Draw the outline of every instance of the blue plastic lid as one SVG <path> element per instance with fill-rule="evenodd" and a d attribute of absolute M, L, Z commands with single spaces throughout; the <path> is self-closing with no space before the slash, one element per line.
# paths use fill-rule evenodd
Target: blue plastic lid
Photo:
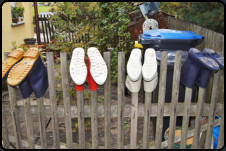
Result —
<path fill-rule="evenodd" d="M 188 31 L 184 31 L 168 29 L 153 29 L 155 30 L 151 30 L 145 31 L 143 33 L 143 38 L 146 39 L 202 39 L 203 37 L 204 36 L 198 35 L 194 32 Z"/>

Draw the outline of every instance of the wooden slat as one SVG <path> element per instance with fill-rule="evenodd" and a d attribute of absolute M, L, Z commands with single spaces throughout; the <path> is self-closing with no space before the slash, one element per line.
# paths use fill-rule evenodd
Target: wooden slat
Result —
<path fill-rule="evenodd" d="M 169 143 L 168 149 L 169 149 L 173 148 L 174 144 L 175 131 L 176 123 L 176 118 L 177 114 L 176 112 L 176 108 L 178 101 L 179 91 L 180 79 L 181 67 L 182 51 L 176 51 L 175 56 L 175 58 L 174 71 L 173 76 L 172 93 L 170 113 L 169 133 L 169 139 L 168 143 Z"/>
<path fill-rule="evenodd" d="M 184 111 L 183 119 L 182 128 L 182 136 L 181 140 L 180 149 L 186 149 L 187 137 L 188 130 L 189 120 L 190 109 L 191 101 L 192 94 L 192 90 L 191 88 L 187 88 L 186 86 L 185 92 Z"/>
<path fill-rule="evenodd" d="M 56 91 L 56 87 L 54 71 L 54 65 L 53 52 L 47 52 L 47 65 L 48 73 L 49 91 L 49 96 L 51 104 L 51 114 L 53 134 L 53 140 L 54 148 L 56 149 L 60 149 L 60 139 L 58 123 L 57 106 Z"/>
<path fill-rule="evenodd" d="M 3 92 L 2 95 L 2 133 L 3 147 L 7 149 L 10 149 L 10 144 L 8 136 L 8 131 L 6 117 L 5 113 L 5 109 L 3 99 Z M 10 52 L 4 52 L 4 60 L 8 59 L 8 54 L 9 56 Z"/>
<path fill-rule="evenodd" d="M 47 28 L 47 24 L 46 21 L 44 21 L 45 24 L 46 34 L 47 39 L 46 37 L 47 41 L 45 42 L 49 43 L 48 32 Z M 44 18 L 44 20 L 47 20 L 45 16 L 45 14 L 43 14 Z"/>
<path fill-rule="evenodd" d="M 212 49 L 213 40 L 212 42 L 213 38 L 213 31 L 209 30 L 208 29 L 207 42 L 208 40 L 207 47 L 207 48 L 211 48 Z"/>
<path fill-rule="evenodd" d="M 172 25 L 172 17 L 170 16 L 166 17 L 168 18 L 168 23 L 167 21 L 168 25 L 168 29 L 171 29 Z"/>
<path fill-rule="evenodd" d="M 190 31 L 194 32 L 194 24 L 192 23 L 190 23 Z"/>
<path fill-rule="evenodd" d="M 11 110 L 12 121 L 13 121 L 14 134 L 16 141 L 16 148 L 18 149 L 22 149 L 22 140 L 21 135 L 20 124 L 19 119 L 17 106 L 16 93 L 15 88 L 12 87 L 8 85 L 9 98 L 10 102 Z"/>
<path fill-rule="evenodd" d="M 41 20 L 42 28 L 43 31 L 44 43 L 48 42 L 47 41 L 45 37 L 45 33 L 48 33 L 44 31 L 46 30 L 44 28 L 42 15 L 40 15 L 41 17 L 40 16 Z"/>
<path fill-rule="evenodd" d="M 30 98 L 25 99 L 23 100 L 24 102 L 24 108 L 25 118 L 27 133 L 28 143 L 29 149 L 35 149 L 34 137 L 33 132 L 33 127 L 31 113 L 30 102 Z"/>
<path fill-rule="evenodd" d="M 92 141 L 92 148 L 94 149 L 98 149 L 98 124 L 97 109 L 97 91 L 91 91 L 91 125 Z"/>
<path fill-rule="evenodd" d="M 77 107 L 78 111 L 78 127 L 79 143 L 79 148 L 81 149 L 85 149 L 85 131 L 84 116 L 84 104 L 83 91 L 77 91 L 77 101 L 78 109 Z"/>
<path fill-rule="evenodd" d="M 71 120 L 71 113 L 70 108 L 71 110 L 70 103 L 69 85 L 68 72 L 68 68 L 67 53 L 63 52 L 60 53 L 61 61 L 61 72 L 62 78 L 63 96 L 65 112 L 65 120 L 66 138 L 67 148 L 69 149 L 73 149 L 72 129 Z"/>
<path fill-rule="evenodd" d="M 143 135 L 143 149 L 147 149 L 148 147 L 149 140 L 150 124 L 150 115 L 151 109 L 150 111 L 151 107 L 151 96 L 152 98 L 151 94 L 153 93 L 149 92 L 145 92 L 145 103 L 144 114 Z"/>
<path fill-rule="evenodd" d="M 159 87 L 158 102 L 157 119 L 156 127 L 155 142 L 155 147 L 156 149 L 160 149 L 162 140 L 163 122 L 164 107 L 165 99 L 166 84 L 167 68 L 168 56 L 168 52 L 166 51 L 162 52 L 161 53 L 161 59 L 160 70 Z M 153 104 L 152 105 L 153 107 Z"/>
<path fill-rule="evenodd" d="M 5 114 L 5 110 L 3 100 L 3 94 L 2 96 L 2 135 L 3 147 L 7 149 L 10 149 L 10 144 L 8 136 L 9 135 L 8 132 L 7 123 Z"/>
<path fill-rule="evenodd" d="M 219 88 L 219 84 L 220 80 L 221 70 L 220 70 L 216 73 L 214 73 L 213 87 L 212 91 L 211 104 L 210 112 L 208 120 L 208 125 L 207 132 L 206 136 L 205 149 L 209 149 L 211 148 L 211 144 L 213 132 L 213 128 L 215 117 L 216 106 L 218 97 Z"/>
<path fill-rule="evenodd" d="M 222 107 L 222 111 L 221 120 L 219 134 L 218 138 L 218 142 L 217 149 L 221 149 L 223 147 L 224 143 L 224 101 L 221 102 L 223 102 Z"/>
<path fill-rule="evenodd" d="M 111 76 L 110 78 L 111 70 L 111 53 L 109 52 L 104 52 L 103 54 L 105 62 L 106 62 L 107 68 L 108 70 L 107 77 L 106 81 L 104 85 L 104 117 L 105 117 L 104 120 L 104 131 L 105 145 L 105 149 L 110 149 L 111 147 Z"/>
<path fill-rule="evenodd" d="M 205 97 L 206 93 L 206 89 L 199 87 L 198 102 L 197 111 L 195 120 L 195 124 L 194 137 L 192 148 L 194 149 L 198 149 L 199 145 L 200 130 L 202 118 L 202 113 L 204 108 L 203 107 Z"/>
<path fill-rule="evenodd" d="M 38 117 L 39 123 L 40 137 L 41 145 L 42 149 L 46 149 L 48 148 L 47 143 L 46 129 L 45 120 L 45 116 L 43 110 L 44 112 L 43 98 L 41 97 L 42 98 L 38 98 L 37 101 L 37 105 Z"/>
<path fill-rule="evenodd" d="M 117 109 L 118 117 L 118 130 L 117 143 L 117 147 L 118 149 L 122 149 L 124 145 L 124 112 L 124 104 L 125 104 L 124 100 L 124 96 L 125 92 L 124 93 L 125 87 L 125 52 L 118 52 L 118 111 Z"/>
<path fill-rule="evenodd" d="M 131 95 L 131 129 L 130 134 L 131 132 L 130 137 L 130 149 L 136 149 L 137 147 L 137 120 L 138 104 L 138 92 L 132 92 Z"/>
<path fill-rule="evenodd" d="M 50 24 L 49 20 L 46 21 L 48 21 L 48 25 L 49 31 L 50 39 L 51 41 L 51 31 Z M 47 18 L 49 18 L 49 15 L 47 13 Z"/>

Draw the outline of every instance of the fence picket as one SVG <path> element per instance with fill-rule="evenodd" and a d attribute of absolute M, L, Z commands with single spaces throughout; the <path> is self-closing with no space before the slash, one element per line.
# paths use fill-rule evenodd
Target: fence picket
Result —
<path fill-rule="evenodd" d="M 123 50 L 122 52 L 118 52 L 118 113 L 117 111 L 118 117 L 118 130 L 117 143 L 117 147 L 118 149 L 122 149 L 124 145 L 124 113 L 124 104 L 125 104 L 124 100 L 124 96 L 125 92 L 124 93 L 125 85 L 125 53 Z"/>
<path fill-rule="evenodd" d="M 97 109 L 97 91 L 91 91 L 91 125 L 92 141 L 92 148 L 94 149 L 98 149 L 98 124 Z"/>
<path fill-rule="evenodd" d="M 45 116 L 43 110 L 44 112 L 43 98 L 41 97 L 42 98 L 38 98 L 37 101 L 37 105 L 38 117 L 39 123 L 40 137 L 41 145 L 42 149 L 46 149 L 48 148 L 47 143 L 46 128 L 45 120 Z"/>
<path fill-rule="evenodd" d="M 85 131 L 84 116 L 84 104 L 83 91 L 77 91 L 77 103 L 78 109 L 77 107 L 78 123 L 78 127 L 79 131 L 78 129 L 79 141 L 79 148 L 81 149 L 85 149 Z"/>
<path fill-rule="evenodd" d="M 173 75 L 172 93 L 171 106 L 170 116 L 169 133 L 169 137 L 168 144 L 169 142 L 168 149 L 169 149 L 173 148 L 174 144 L 175 131 L 176 121 L 176 116 L 177 116 L 176 112 L 176 108 L 178 101 L 179 90 L 180 78 L 181 67 L 182 51 L 176 51 L 175 56 L 174 72 Z"/>
<path fill-rule="evenodd" d="M 45 23 L 44 21 L 45 24 L 46 34 L 47 39 L 46 37 L 47 40 L 47 43 L 49 43 L 48 33 L 46 20 L 47 20 L 45 16 L 45 14 L 43 14 L 44 18 Z"/>
<path fill-rule="evenodd" d="M 192 94 L 192 90 L 191 88 L 187 88 L 187 86 L 185 92 L 184 111 L 183 120 L 182 127 L 182 131 L 180 149 L 186 149 L 187 137 L 188 130 L 189 120 L 190 109 L 191 101 Z"/>
<path fill-rule="evenodd" d="M 51 36 L 52 34 L 51 33 L 50 22 L 48 21 L 48 26 L 49 30 L 50 42 L 51 40 Z M 47 13 L 47 17 L 46 19 L 49 20 L 47 19 L 48 17 L 49 19 L 49 15 Z"/>
<path fill-rule="evenodd" d="M 33 127 L 31 115 L 30 100 L 30 98 L 25 99 L 23 100 L 24 106 L 24 110 L 25 118 L 27 133 L 28 143 L 29 149 L 35 149 L 34 137 L 33 132 Z"/>
<path fill-rule="evenodd" d="M 2 94 L 2 133 L 3 147 L 8 148 L 6 149 L 10 149 L 10 144 L 8 136 L 9 135 L 8 132 L 6 117 L 4 104 L 3 99 L 3 92 Z M 10 52 L 4 52 L 4 60 L 8 59 L 8 54 L 9 56 Z"/>
<path fill-rule="evenodd" d="M 56 91 L 56 87 L 54 71 L 54 67 L 53 52 L 48 52 L 46 53 L 47 57 L 47 64 L 48 74 L 49 90 L 49 94 L 51 105 L 51 115 L 52 119 L 53 139 L 54 148 L 56 149 L 60 149 L 60 139 L 58 123 L 57 106 Z"/>
<path fill-rule="evenodd" d="M 16 142 L 16 148 L 18 149 L 22 149 L 22 141 L 21 134 L 20 125 L 18 113 L 16 96 L 16 92 L 15 88 L 14 88 L 9 85 L 8 84 L 8 89 L 10 102 L 11 110 L 12 120 L 13 122 L 14 134 Z"/>
<path fill-rule="evenodd" d="M 205 149 L 209 149 L 211 148 L 211 144 L 213 132 L 213 127 L 215 119 L 216 104 L 217 104 L 219 86 L 221 71 L 220 69 L 217 73 L 214 73 L 213 87 L 212 92 L 210 108 L 210 112 L 208 120 L 207 132 L 206 136 Z"/>
<path fill-rule="evenodd" d="M 155 139 L 155 147 L 156 149 L 160 149 L 161 147 L 162 138 L 163 124 L 164 105 L 165 101 L 166 82 L 167 71 L 168 53 L 167 51 L 163 51 L 162 53 L 161 51 L 161 61 L 160 68 L 159 85 L 158 103 L 157 116 L 156 130 Z"/>
<path fill-rule="evenodd" d="M 111 53 L 109 52 L 105 52 L 103 53 L 104 59 L 105 61 L 107 66 L 108 72 L 106 81 L 104 85 L 104 120 L 105 118 L 104 124 L 105 122 L 104 131 L 105 145 L 105 149 L 111 149 L 111 79 L 110 75 L 111 71 Z"/>
<path fill-rule="evenodd" d="M 131 132 L 130 137 L 130 149 L 137 149 L 137 118 L 138 114 L 137 116 L 138 108 L 138 92 L 132 92 L 131 95 L 131 129 L 130 134 Z"/>
<path fill-rule="evenodd" d="M 61 70 L 62 78 L 63 96 L 65 112 L 65 120 L 66 138 L 67 148 L 69 149 L 73 149 L 72 131 L 71 120 L 71 115 L 70 100 L 69 87 L 68 70 L 67 53 L 63 52 L 60 53 L 61 63 Z"/>
<path fill-rule="evenodd" d="M 7 123 L 5 113 L 5 109 L 3 101 L 2 102 L 2 135 L 3 147 L 7 149 L 10 149 L 10 144 L 8 136 L 9 135 L 8 132 Z M 3 99 L 3 94 L 2 96 L 2 101 Z"/>
<path fill-rule="evenodd" d="M 222 101 L 222 111 L 221 120 L 219 133 L 218 142 L 217 149 L 219 149 L 223 147 L 224 143 L 224 101 Z"/>
<path fill-rule="evenodd" d="M 45 32 L 44 26 L 43 23 L 43 19 L 42 15 L 40 15 L 42 27 L 44 40 L 44 43 L 46 43 Z"/>
<path fill-rule="evenodd" d="M 153 93 L 149 92 L 145 92 L 145 103 L 144 114 L 143 135 L 143 149 L 148 149 L 149 136 L 150 128 L 150 122 L 151 106 L 151 94 Z"/>
<path fill-rule="evenodd" d="M 206 93 L 206 89 L 199 87 L 198 96 L 198 101 L 197 108 L 196 112 L 197 110 L 195 121 L 195 123 L 194 136 L 192 148 L 194 149 L 198 149 L 199 145 L 200 130 L 202 118 L 203 106 L 205 98 Z"/>

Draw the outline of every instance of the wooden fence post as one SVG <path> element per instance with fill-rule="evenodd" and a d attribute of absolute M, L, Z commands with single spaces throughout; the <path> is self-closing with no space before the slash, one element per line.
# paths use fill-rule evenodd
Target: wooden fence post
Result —
<path fill-rule="evenodd" d="M 2 96 L 2 135 L 3 145 L 5 148 L 10 149 L 10 144 L 8 136 L 8 131 L 6 118 L 5 113 L 5 109 L 3 99 L 3 93 Z M 5 52 L 4 55 L 4 60 L 5 60 L 7 59 L 9 54 L 11 53 L 9 52 Z"/>
<path fill-rule="evenodd" d="M 186 149 L 187 139 L 188 127 L 189 123 L 190 111 L 191 100 L 192 94 L 192 89 L 187 87 L 186 86 L 185 93 L 184 109 L 183 120 L 182 127 L 181 140 L 180 149 Z"/>
<path fill-rule="evenodd" d="M 58 124 L 57 106 L 56 91 L 54 69 L 54 67 L 53 52 L 48 52 L 46 53 L 47 57 L 47 64 L 48 74 L 49 90 L 49 94 L 51 105 L 51 115 L 52 119 L 53 139 L 54 148 L 56 149 L 60 149 L 60 138 Z"/>
<path fill-rule="evenodd" d="M 105 122 L 104 131 L 105 145 L 105 149 L 111 149 L 111 76 L 110 78 L 111 72 L 111 53 L 109 52 L 105 52 L 103 53 L 104 59 L 105 61 L 107 66 L 108 72 L 106 81 L 104 85 L 104 117 L 105 119 L 104 124 Z"/>
<path fill-rule="evenodd" d="M 165 99 L 166 83 L 167 71 L 168 53 L 167 51 L 163 51 L 165 52 L 161 52 L 161 61 L 160 68 L 159 85 L 158 101 L 157 118 L 156 126 L 155 141 L 155 147 L 156 149 L 160 149 L 161 147 L 162 138 L 163 124 L 164 107 Z"/>
<path fill-rule="evenodd" d="M 66 138 L 67 148 L 69 149 L 73 149 L 72 129 L 71 122 L 71 113 L 70 100 L 69 85 L 68 72 L 68 68 L 67 53 L 63 52 L 60 53 L 61 61 L 61 69 L 62 79 L 63 95 L 65 116 L 65 120 Z"/>
<path fill-rule="evenodd" d="M 143 135 L 143 149 L 147 149 L 148 148 L 149 138 L 150 126 L 150 122 L 151 106 L 151 102 L 152 92 L 145 92 L 145 103 L 144 114 Z"/>
<path fill-rule="evenodd" d="M 91 89 L 91 124 L 92 140 L 92 148 L 94 149 L 98 149 L 98 124 L 97 109 L 97 91 L 92 91 Z"/>
<path fill-rule="evenodd" d="M 219 88 L 219 84 L 220 80 L 221 70 L 220 70 L 216 73 L 214 73 L 214 77 L 213 84 L 211 100 L 209 116 L 208 121 L 207 132 L 206 136 L 205 149 L 209 149 L 211 148 L 211 144 L 213 132 L 213 127 L 215 119 L 216 106 L 218 97 Z"/>
<path fill-rule="evenodd" d="M 172 93 L 171 106 L 170 111 L 170 115 L 169 132 L 168 149 L 169 149 L 173 148 L 174 144 L 175 133 L 176 123 L 176 116 L 177 118 L 176 108 L 178 101 L 179 91 L 180 79 L 181 67 L 182 51 L 176 51 L 175 56 L 174 72 L 173 76 Z"/>
<path fill-rule="evenodd" d="M 48 149 L 47 140 L 46 131 L 45 118 L 44 111 L 43 98 L 41 97 L 42 98 L 38 98 L 37 101 L 37 107 L 38 115 L 39 123 L 40 135 L 41 145 L 42 149 Z"/>
<path fill-rule="evenodd" d="M 124 100 L 124 96 L 125 92 L 124 93 L 125 87 L 125 53 L 123 50 L 122 52 L 118 52 L 118 111 L 118 130 L 117 147 L 118 149 L 122 149 L 124 145 L 124 104 L 125 104 Z"/>
<path fill-rule="evenodd" d="M 132 92 L 131 95 L 131 129 L 130 133 L 131 131 L 130 140 L 130 149 L 136 149 L 137 147 L 137 120 L 138 104 L 138 92 Z"/>
<path fill-rule="evenodd" d="M 24 106 L 25 121 L 26 123 L 27 133 L 28 143 L 29 149 L 35 149 L 34 137 L 33 132 L 33 127 L 31 114 L 30 101 L 30 97 L 28 98 L 23 100 Z"/>

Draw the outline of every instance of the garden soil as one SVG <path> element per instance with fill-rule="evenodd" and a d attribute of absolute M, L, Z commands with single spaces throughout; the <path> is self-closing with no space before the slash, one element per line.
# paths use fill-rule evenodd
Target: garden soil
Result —
<path fill-rule="evenodd" d="M 60 138 L 60 142 L 61 148 L 67 148 L 66 141 L 65 118 L 58 118 Z M 104 118 L 98 118 L 98 138 L 99 148 L 104 148 L 105 141 L 104 134 Z M 117 148 L 117 117 L 115 118 L 111 118 L 111 148 Z M 38 118 L 32 118 L 33 129 L 34 137 L 36 148 L 40 148 L 41 144 L 40 139 L 40 133 L 39 129 Z M 142 148 L 143 138 L 143 118 L 138 116 L 137 135 L 137 148 Z M 85 122 L 86 126 L 85 133 L 86 148 L 92 148 L 92 143 L 91 130 L 90 119 L 85 118 Z M 124 132 L 124 148 L 130 148 L 130 118 L 123 118 L 126 122 Z M 52 121 L 48 117 L 44 122 L 49 123 L 46 130 L 48 144 L 48 148 L 54 148 L 53 143 Z M 76 130 L 76 118 L 72 119 L 73 141 L 74 148 L 79 148 L 78 128 Z M 111 105 L 117 105 L 117 84 L 113 82 L 111 84 Z M 20 128 L 23 142 L 26 146 L 27 138 L 26 126 L 24 118 L 20 118 Z M 14 136 L 13 123 L 11 117 L 7 117 L 7 124 L 8 132 L 10 136 Z M 154 145 L 154 136 L 152 122 L 150 122 L 150 129 L 149 146 Z M 17 100 L 22 106 L 23 100 L 19 88 L 16 88 Z M 50 104 L 49 97 L 49 90 L 48 88 L 44 96 L 43 95 L 44 104 Z M 139 98 L 138 102 L 139 104 L 143 103 L 143 85 L 141 85 L 141 89 L 139 92 Z M 97 93 L 98 96 L 104 95 L 104 86 L 98 86 Z M 3 97 L 4 105 L 9 105 L 9 96 L 6 91 L 3 92 L 7 94 Z M 125 96 L 125 104 L 131 104 L 131 95 L 129 91 L 127 96 Z M 36 103 L 34 92 L 30 97 L 31 105 Z M 87 82 L 86 81 L 84 87 L 86 92 L 90 93 L 90 90 Z M 90 101 L 85 98 L 84 101 L 84 105 L 90 105 Z M 55 75 L 60 75 L 60 69 L 55 69 Z M 72 101 L 70 105 L 76 105 L 76 101 Z M 59 85 L 60 81 L 61 80 L 57 80 L 55 85 Z M 56 94 L 59 94 L 62 89 L 58 89 Z M 104 100 L 100 100 L 102 101 L 97 103 L 104 104 Z M 15 142 L 12 141 L 12 145 L 16 146 Z M 62 105 L 63 101 L 57 102 Z M 75 85 L 70 85 L 71 88 Z M 27 148 L 28 147 L 23 147 L 23 148 Z"/>

